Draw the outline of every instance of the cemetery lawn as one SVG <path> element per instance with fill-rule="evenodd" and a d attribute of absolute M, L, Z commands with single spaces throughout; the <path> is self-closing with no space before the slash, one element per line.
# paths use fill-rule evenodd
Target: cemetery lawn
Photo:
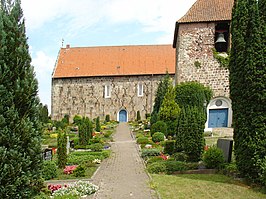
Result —
<path fill-rule="evenodd" d="M 254 199 L 266 199 L 266 193 L 263 193 L 251 188 L 248 186 L 227 176 L 218 174 L 190 174 L 170 175 L 166 175 L 152 174 L 152 178 L 151 187 L 158 191 L 162 199 L 188 199 L 186 198 L 194 199 L 198 198 L 233 199 L 247 199 L 245 198 Z"/>

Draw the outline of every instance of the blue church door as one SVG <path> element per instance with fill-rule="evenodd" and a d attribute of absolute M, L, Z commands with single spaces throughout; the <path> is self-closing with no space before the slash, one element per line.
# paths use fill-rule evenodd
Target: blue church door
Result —
<path fill-rule="evenodd" d="M 127 122 L 127 114 L 126 110 L 121 110 L 119 113 L 119 122 Z"/>
<path fill-rule="evenodd" d="M 209 110 L 209 120 L 208 124 L 209 128 L 210 128 L 227 127 L 228 125 L 228 110 L 227 108 L 225 109 L 213 109 Z"/>

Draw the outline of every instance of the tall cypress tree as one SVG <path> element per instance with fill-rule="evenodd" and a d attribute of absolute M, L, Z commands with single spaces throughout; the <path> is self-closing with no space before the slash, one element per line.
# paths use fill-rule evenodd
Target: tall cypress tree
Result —
<path fill-rule="evenodd" d="M 236 0 L 233 10 L 231 30 L 232 38 L 232 47 L 230 59 L 230 93 L 232 101 L 235 149 L 236 160 L 240 173 L 245 177 L 251 180 L 259 182 L 261 173 L 265 172 L 262 166 L 262 161 L 266 161 L 265 157 L 266 145 L 266 116 L 265 112 L 266 108 L 266 84 L 265 47 L 265 36 L 262 31 L 265 31 L 265 23 L 260 16 L 259 3 L 257 0 Z"/>
<path fill-rule="evenodd" d="M 167 92 L 170 85 L 171 81 L 170 82 L 171 79 L 168 73 L 168 71 L 165 76 L 160 82 L 157 89 L 156 94 L 155 100 L 152 113 L 151 116 L 151 124 L 156 123 L 158 115 L 160 108 L 161 105 L 164 99 L 164 97 Z"/>
<path fill-rule="evenodd" d="M 40 184 L 42 164 L 41 145 L 41 136 L 39 118 L 39 101 L 37 95 L 38 86 L 33 69 L 31 65 L 31 59 L 29 53 L 22 10 L 21 9 L 19 0 L 11 1 L 5 0 L 1 0 L 0 7 L 0 198 L 30 198 L 39 191 L 38 188 Z"/>

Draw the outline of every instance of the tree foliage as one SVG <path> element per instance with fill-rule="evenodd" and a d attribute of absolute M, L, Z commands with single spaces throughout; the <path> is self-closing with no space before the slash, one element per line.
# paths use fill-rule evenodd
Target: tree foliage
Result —
<path fill-rule="evenodd" d="M 92 134 L 93 128 L 92 123 L 89 119 L 88 117 L 83 117 L 83 118 L 81 122 L 78 127 L 79 127 L 79 145 L 86 145 L 88 144 L 89 140 L 92 136 Z"/>
<path fill-rule="evenodd" d="M 58 134 L 57 141 L 58 145 L 57 147 L 58 163 L 58 167 L 61 168 L 65 168 L 67 161 L 67 139 L 66 132 L 65 132 L 62 130 L 58 130 Z"/>
<path fill-rule="evenodd" d="M 49 119 L 48 113 L 49 114 L 47 105 L 42 105 L 44 104 L 40 103 L 40 121 L 43 123 L 48 123 Z"/>
<path fill-rule="evenodd" d="M 259 0 L 237 0 L 234 5 L 232 19 L 231 31 L 232 37 L 232 47 L 229 66 L 230 74 L 230 93 L 232 101 L 235 149 L 236 162 L 241 175 L 253 181 L 260 182 L 260 174 L 266 171 L 266 168 L 261 166 L 261 160 L 265 158 L 266 144 L 266 116 L 265 112 L 266 108 L 266 74 L 266 70 L 265 61 L 266 57 L 265 44 L 265 33 L 266 28 L 265 17 L 265 1 Z"/>
<path fill-rule="evenodd" d="M 168 71 L 165 76 L 160 82 L 157 89 L 156 93 L 155 100 L 153 108 L 153 111 L 151 115 L 151 124 L 155 123 L 158 119 L 157 116 L 164 98 L 165 94 L 166 94 L 171 83 L 171 79 L 168 73 Z"/>
<path fill-rule="evenodd" d="M 199 108 L 204 109 L 206 105 L 207 104 L 208 104 L 211 99 L 213 94 L 211 89 L 209 87 L 205 87 L 205 86 L 197 82 L 181 82 L 183 83 L 177 85 L 175 88 L 175 99 L 177 103 L 180 107 L 195 106 Z"/>
<path fill-rule="evenodd" d="M 98 132 L 102 131 L 101 130 L 100 119 L 98 116 L 96 119 L 96 125 L 95 130 Z"/>
<path fill-rule="evenodd" d="M 180 109 L 178 105 L 175 101 L 175 94 L 173 86 L 170 84 L 167 92 L 165 95 L 164 100 L 163 100 L 158 114 L 158 118 L 160 121 L 164 121 L 167 125 L 167 135 L 171 135 L 172 136 L 174 135 L 176 131 L 177 121 L 180 111 Z"/>
<path fill-rule="evenodd" d="M 182 108 L 179 119 L 179 122 L 177 130 L 176 139 L 176 148 L 177 152 L 185 152 L 186 155 L 188 155 L 188 160 L 192 161 L 196 161 L 200 160 L 204 148 L 205 142 L 203 134 L 204 130 L 205 121 L 205 115 L 202 109 L 200 109 L 196 107 L 191 106 L 191 107 Z"/>
<path fill-rule="evenodd" d="M 37 94 L 38 90 L 38 85 L 31 62 L 25 29 L 23 14 L 19 0 L 11 1 L 6 1 L 2 0 L 0 4 L 0 198 L 32 198 L 39 190 L 41 182 L 42 159 L 41 152 L 41 135 L 39 117 L 39 102 Z"/>

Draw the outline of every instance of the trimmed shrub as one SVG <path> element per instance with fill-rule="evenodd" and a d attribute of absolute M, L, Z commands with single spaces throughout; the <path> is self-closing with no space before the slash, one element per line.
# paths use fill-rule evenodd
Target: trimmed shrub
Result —
<path fill-rule="evenodd" d="M 88 145 L 87 148 L 92 150 L 93 151 L 102 151 L 103 149 L 103 144 L 99 143 L 95 143 L 95 144 Z"/>
<path fill-rule="evenodd" d="M 151 117 L 151 114 L 150 113 L 146 113 L 145 116 L 146 120 L 147 119 Z"/>
<path fill-rule="evenodd" d="M 105 120 L 106 124 L 108 122 L 110 122 L 110 115 L 109 114 L 105 116 Z"/>
<path fill-rule="evenodd" d="M 144 158 L 151 156 L 158 156 L 162 153 L 161 152 L 160 150 L 156 148 L 151 148 L 153 149 L 142 149 L 141 153 L 141 157 Z"/>
<path fill-rule="evenodd" d="M 164 141 L 164 134 L 160 132 L 155 132 L 157 133 L 154 133 L 152 137 L 152 141 L 156 143 L 157 142 Z"/>
<path fill-rule="evenodd" d="M 174 153 L 175 149 L 175 140 L 166 140 L 165 143 L 164 153 L 171 155 Z"/>
<path fill-rule="evenodd" d="M 141 137 L 137 138 L 137 141 L 135 141 L 139 144 L 148 144 L 149 143 L 149 139 L 146 137 Z"/>
<path fill-rule="evenodd" d="M 165 122 L 161 121 L 157 121 L 156 123 L 152 124 L 150 132 L 151 132 L 151 136 L 156 132 L 162 132 L 165 136 L 167 133 L 167 126 Z"/>
<path fill-rule="evenodd" d="M 92 123 L 89 119 L 88 117 L 84 117 L 79 125 L 79 144 L 82 145 L 87 145 L 89 141 L 89 140 L 92 136 L 93 126 L 92 128 Z"/>
<path fill-rule="evenodd" d="M 137 119 L 135 120 L 140 121 L 141 121 L 140 111 L 137 111 Z"/>
<path fill-rule="evenodd" d="M 67 144 L 67 138 L 66 133 L 61 130 L 59 130 L 58 137 L 57 136 L 58 147 L 57 151 L 58 159 L 58 167 L 61 168 L 65 168 L 67 161 L 67 148 L 66 150 Z"/>
<path fill-rule="evenodd" d="M 165 162 L 163 161 L 159 162 L 155 162 L 148 165 L 147 166 L 147 171 L 150 173 L 155 174 L 162 173 L 166 172 L 166 169 Z"/>
<path fill-rule="evenodd" d="M 219 148 L 212 146 L 214 147 L 210 147 L 203 155 L 203 162 L 204 162 L 206 167 L 212 169 L 217 169 L 221 168 L 221 167 L 224 162 L 224 158 L 223 151 Z"/>
<path fill-rule="evenodd" d="M 95 131 L 100 132 L 101 130 L 100 119 L 98 116 L 96 119 L 96 124 Z"/>
<path fill-rule="evenodd" d="M 184 152 L 178 152 L 176 153 L 175 153 L 171 156 L 177 161 L 185 161 L 183 162 L 187 161 L 188 157 Z"/>
<path fill-rule="evenodd" d="M 189 169 L 186 163 L 185 162 L 177 161 L 165 161 L 164 163 L 165 165 L 167 175 L 168 174 L 170 174 L 177 171 L 185 171 Z"/>
<path fill-rule="evenodd" d="M 112 131 L 107 131 L 105 132 L 104 133 L 104 137 L 106 138 L 110 138 L 112 134 Z"/>
<path fill-rule="evenodd" d="M 80 125 L 82 120 L 82 116 L 78 115 L 75 115 L 73 119 L 73 124 Z"/>
<path fill-rule="evenodd" d="M 73 172 L 74 176 L 77 177 L 84 177 L 85 176 L 86 166 L 82 164 L 78 166 Z"/>
<path fill-rule="evenodd" d="M 155 156 L 157 157 L 152 157 L 148 159 L 147 164 L 147 165 L 152 163 L 157 162 L 164 161 L 164 159 L 160 156 Z"/>
<path fill-rule="evenodd" d="M 44 161 L 43 164 L 42 176 L 44 179 L 45 180 L 49 180 L 54 178 L 57 177 L 57 170 L 56 163 L 53 161 Z"/>

